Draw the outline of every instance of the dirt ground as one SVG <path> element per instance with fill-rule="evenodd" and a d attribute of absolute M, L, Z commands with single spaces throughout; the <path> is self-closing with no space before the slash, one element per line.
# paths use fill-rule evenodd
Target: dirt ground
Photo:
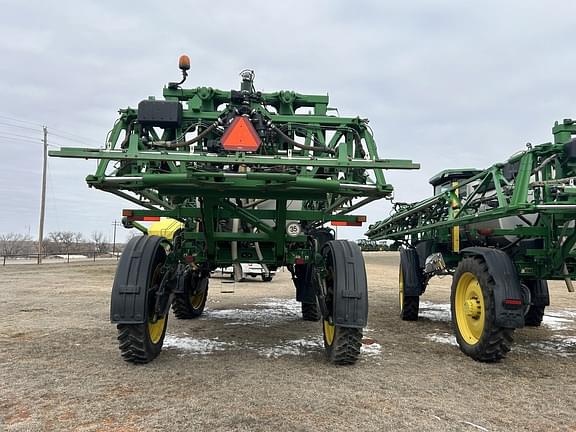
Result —
<path fill-rule="evenodd" d="M 177 321 L 171 314 L 164 351 L 153 363 L 139 367 L 123 362 L 118 353 L 115 328 L 108 321 L 109 295 L 116 262 L 7 266 L 0 269 L 0 431 L 182 431 L 187 430 L 338 431 L 342 430 L 505 431 L 521 430 L 532 431 L 576 430 L 576 294 L 568 294 L 562 284 L 551 284 L 552 304 L 541 327 L 516 330 L 513 351 L 498 364 L 479 364 L 458 351 L 450 328 L 449 297 L 450 278 L 433 280 L 423 300 L 419 322 L 401 322 L 397 310 L 397 255 L 393 253 L 367 253 L 366 258 L 370 290 L 370 315 L 361 360 L 353 367 L 334 367 L 324 360 L 320 324 L 301 321 L 288 272 L 280 272 L 270 284 L 256 280 L 232 285 L 235 293 L 221 293 L 232 286 L 212 278 L 206 316 L 196 321 Z"/>

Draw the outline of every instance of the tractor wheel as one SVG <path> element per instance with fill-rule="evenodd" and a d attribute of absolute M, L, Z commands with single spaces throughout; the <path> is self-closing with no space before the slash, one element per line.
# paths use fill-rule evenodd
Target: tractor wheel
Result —
<path fill-rule="evenodd" d="M 408 271 L 414 271 L 414 269 L 407 268 L 403 265 L 401 260 L 399 271 L 399 298 L 400 316 L 402 320 L 409 321 L 414 321 L 418 320 L 419 308 L 419 296 L 406 296 L 404 290 L 405 285 L 404 282 L 406 279 L 406 275 Z"/>
<path fill-rule="evenodd" d="M 329 315 L 323 318 L 323 334 L 326 357 L 330 363 L 337 365 L 350 365 L 356 363 L 359 356 L 362 343 L 362 329 L 355 327 L 346 327 L 334 324 L 332 314 L 335 309 L 335 289 L 338 284 L 343 282 L 337 280 L 338 275 L 337 268 L 341 268 L 344 264 L 337 259 L 330 247 L 323 247 L 323 254 L 325 259 L 326 273 L 325 279 L 326 293 L 326 304 Z M 365 272 L 363 258 L 358 247 L 362 265 L 362 269 L 357 269 Z M 332 242 L 340 242 L 338 239 Z"/>
<path fill-rule="evenodd" d="M 202 315 L 207 300 L 208 286 L 208 277 L 199 277 L 195 275 L 191 275 L 187 281 L 184 293 L 175 294 L 172 305 L 172 308 L 175 316 L 179 319 L 192 319 L 197 318 Z"/>
<path fill-rule="evenodd" d="M 325 351 L 327 359 L 332 363 L 338 365 L 350 365 L 356 363 L 359 356 L 362 343 L 362 329 L 337 326 L 332 324 L 327 320 L 323 320 L 323 331 Z"/>
<path fill-rule="evenodd" d="M 150 269 L 139 269 L 144 271 L 148 271 L 147 288 L 148 292 L 147 297 L 147 305 L 146 322 L 141 324 L 117 324 L 119 346 L 121 354 L 125 361 L 133 363 L 142 364 L 150 362 L 158 356 L 162 347 L 167 327 L 168 315 L 154 318 L 154 309 L 156 302 L 156 294 L 163 276 L 163 265 L 166 259 L 166 254 L 164 248 L 159 244 L 155 253 L 155 257 L 150 266 Z"/>
<path fill-rule="evenodd" d="M 301 304 L 302 316 L 303 320 L 308 321 L 319 321 L 321 318 L 321 314 L 317 303 L 306 303 L 302 302 Z"/>
<path fill-rule="evenodd" d="M 462 352 L 478 361 L 487 362 L 494 362 L 504 358 L 509 351 L 513 340 L 512 336 L 514 329 L 498 327 L 495 322 L 495 310 L 494 295 L 495 283 L 488 271 L 488 267 L 483 259 L 475 257 L 469 257 L 462 260 L 458 266 L 454 275 L 451 292 L 451 305 L 452 319 L 457 341 Z"/>
<path fill-rule="evenodd" d="M 545 292 L 547 298 L 548 288 L 547 281 L 543 280 L 523 280 L 521 284 L 530 290 L 530 305 L 524 316 L 525 326 L 529 326 L 536 327 L 540 326 L 543 320 L 546 305 L 549 304 L 549 299 L 543 303 L 541 299 L 542 292 Z"/>
<path fill-rule="evenodd" d="M 525 326 L 529 326 L 536 327 L 540 326 L 543 320 L 545 310 L 545 306 L 541 306 L 531 305 L 528 310 L 524 317 L 525 322 Z"/>

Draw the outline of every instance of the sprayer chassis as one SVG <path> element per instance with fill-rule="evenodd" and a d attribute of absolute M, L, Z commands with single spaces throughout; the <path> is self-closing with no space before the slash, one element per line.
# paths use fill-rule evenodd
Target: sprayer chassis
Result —
<path fill-rule="evenodd" d="M 195 318 L 201 314 L 205 303 L 210 270 L 242 263 L 259 263 L 271 269 L 286 265 L 291 272 L 305 320 L 323 320 L 326 353 L 330 361 L 337 364 L 355 363 L 360 350 L 361 331 L 367 320 L 367 281 L 361 252 L 355 243 L 335 239 L 327 223 L 360 226 L 367 218 L 351 213 L 366 204 L 391 195 L 393 187 L 384 180 L 383 169 L 417 169 L 411 161 L 379 159 L 376 146 L 366 119 L 329 116 L 328 96 L 299 94 L 291 91 L 263 93 L 254 90 L 252 72 L 244 73 L 241 91 L 223 91 L 205 87 L 184 89 L 173 83 L 164 89 L 164 101 L 142 101 L 138 109 L 124 108 L 108 137 L 105 149 L 67 148 L 51 152 L 52 156 L 100 160 L 96 173 L 86 178 L 88 185 L 124 198 L 140 207 L 123 211 L 124 226 L 138 228 L 145 235 L 129 242 L 119 264 L 112 295 L 111 319 L 118 327 L 122 355 L 130 362 L 145 363 L 157 356 L 162 346 L 170 304 L 178 318 Z M 161 218 L 172 218 L 180 223 L 168 232 L 153 236 L 141 222 Z"/>

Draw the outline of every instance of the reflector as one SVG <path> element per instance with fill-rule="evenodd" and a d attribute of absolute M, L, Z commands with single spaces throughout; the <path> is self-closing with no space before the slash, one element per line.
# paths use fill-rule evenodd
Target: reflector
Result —
<path fill-rule="evenodd" d="M 362 226 L 363 223 L 358 221 L 357 222 L 345 221 L 331 221 L 331 225 L 334 226 Z"/>
<path fill-rule="evenodd" d="M 261 143 L 261 140 L 249 119 L 243 116 L 237 116 L 228 127 L 221 139 L 221 143 L 225 150 L 234 151 L 256 151 L 259 147 Z"/>

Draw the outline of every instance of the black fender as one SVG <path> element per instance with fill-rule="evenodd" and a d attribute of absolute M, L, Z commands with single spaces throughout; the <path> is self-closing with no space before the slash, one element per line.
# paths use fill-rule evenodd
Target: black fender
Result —
<path fill-rule="evenodd" d="M 420 266 L 423 268 L 427 258 L 433 253 L 436 252 L 435 247 L 436 242 L 433 240 L 424 240 L 417 243 L 413 245 L 418 254 Z"/>
<path fill-rule="evenodd" d="M 138 324 L 145 323 L 147 319 L 147 300 L 148 282 L 151 277 L 153 263 L 159 250 L 165 253 L 161 243 L 166 239 L 162 237 L 145 235 L 132 238 L 127 244 L 120 258 L 115 275 L 111 296 L 110 317 L 112 323 L 121 324 Z"/>
<path fill-rule="evenodd" d="M 402 248 L 400 251 L 400 261 L 404 274 L 404 296 L 420 296 L 424 291 L 424 287 L 422 271 L 420 265 L 419 255 L 416 249 L 412 248 Z"/>
<path fill-rule="evenodd" d="M 509 328 L 520 328 L 524 326 L 525 299 L 522 292 L 521 283 L 514 264 L 509 256 L 501 250 L 492 248 L 482 247 L 469 247 L 461 250 L 461 254 L 467 256 L 479 256 L 483 258 L 488 268 L 488 271 L 495 283 L 494 297 L 495 311 L 495 324 L 500 327 Z"/>
<path fill-rule="evenodd" d="M 368 293 L 367 280 L 364 259 L 360 248 L 356 243 L 346 240 L 334 240 L 326 243 L 322 250 L 323 256 L 332 255 L 334 263 L 334 297 L 332 315 L 333 321 L 335 325 L 343 327 L 363 328 L 367 325 L 368 313 Z"/>

